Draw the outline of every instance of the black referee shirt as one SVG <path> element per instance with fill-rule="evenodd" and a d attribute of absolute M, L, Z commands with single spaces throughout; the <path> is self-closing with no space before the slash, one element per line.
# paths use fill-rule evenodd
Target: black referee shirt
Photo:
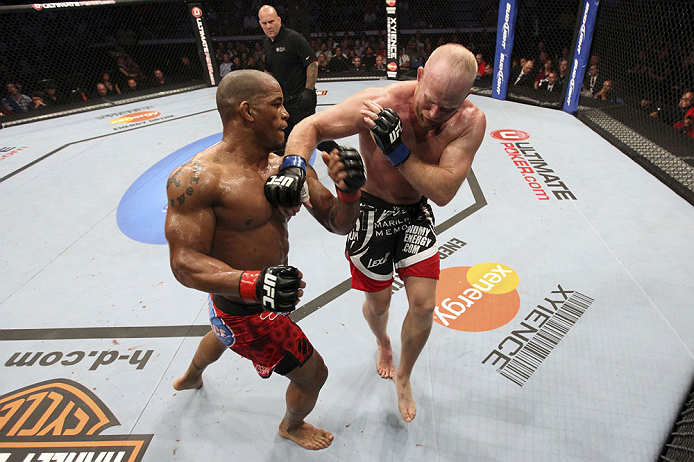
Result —
<path fill-rule="evenodd" d="M 306 85 L 306 68 L 313 62 L 317 61 L 316 55 L 304 37 L 297 32 L 282 25 L 278 34 L 273 41 L 266 37 L 264 41 L 265 59 L 266 68 L 279 82 L 283 92 L 285 100 L 302 92 Z"/>

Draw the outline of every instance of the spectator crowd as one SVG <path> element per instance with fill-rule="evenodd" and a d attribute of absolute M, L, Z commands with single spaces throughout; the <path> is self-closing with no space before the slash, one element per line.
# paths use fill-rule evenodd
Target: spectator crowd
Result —
<path fill-rule="evenodd" d="M 22 71 L 33 68 L 29 59 L 22 59 L 16 72 L 0 60 L 0 75 L 4 92 L 0 104 L 0 116 L 54 110 L 56 106 L 71 104 L 90 104 L 126 97 L 135 93 L 169 88 L 173 86 L 204 82 L 203 65 L 194 51 L 158 57 L 150 53 L 142 65 L 132 57 L 138 55 L 137 42 L 128 40 L 129 35 L 122 31 L 119 36 L 120 46 L 107 51 L 108 59 L 92 69 L 85 63 L 86 71 L 92 77 L 73 83 L 55 69 L 55 74 L 32 79 L 27 77 L 37 75 Z M 694 63 L 694 39 L 676 41 L 663 38 L 650 41 L 647 47 L 628 52 L 622 62 L 601 62 L 601 53 L 593 51 L 581 87 L 581 96 L 611 104 L 624 104 L 688 137 L 694 137 Z M 341 31 L 332 33 L 304 31 L 318 59 L 318 78 L 351 76 L 386 76 L 387 33 L 376 25 L 372 5 L 364 10 L 364 31 Z M 544 34 L 551 46 L 546 46 L 541 29 L 535 23 L 529 36 L 519 35 L 518 45 L 514 49 L 525 50 L 514 54 L 509 80 L 509 93 L 533 94 L 540 99 L 561 99 L 571 72 L 571 52 L 569 44 L 559 45 L 551 30 Z M 457 29 L 408 31 L 399 35 L 397 66 L 400 78 L 414 78 L 418 67 L 424 64 L 434 49 L 444 43 L 460 43 L 475 53 L 478 65 L 477 86 L 490 87 L 494 70 L 495 34 L 489 31 L 461 32 Z M 256 14 L 248 13 L 244 20 L 244 32 L 258 34 L 246 36 L 238 40 L 228 37 L 214 40 L 213 59 L 221 77 L 238 69 L 266 69 L 260 28 Z M 253 2 L 247 10 L 257 12 L 258 2 Z"/>

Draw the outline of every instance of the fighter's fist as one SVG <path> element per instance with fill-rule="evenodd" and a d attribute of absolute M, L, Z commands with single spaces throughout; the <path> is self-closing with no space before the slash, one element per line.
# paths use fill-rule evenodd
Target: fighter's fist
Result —
<path fill-rule="evenodd" d="M 264 192 L 267 199 L 272 204 L 284 207 L 298 207 L 301 203 L 309 201 L 308 187 L 306 183 L 306 163 L 304 159 L 299 156 L 293 155 L 288 155 L 284 157 L 279 173 L 270 176 L 266 181 L 264 188 Z"/>
<path fill-rule="evenodd" d="M 389 108 L 384 108 L 377 114 L 377 117 L 374 121 L 375 125 L 371 128 L 376 144 L 387 157 L 393 166 L 398 166 L 407 160 L 410 154 L 410 150 L 401 142 L 402 128 L 402 122 L 396 112 Z"/>
<path fill-rule="evenodd" d="M 302 289 L 306 285 L 301 279 L 303 275 L 297 268 L 290 266 L 271 266 L 259 271 L 245 271 L 241 274 L 239 293 L 243 300 L 248 303 L 260 303 L 266 311 L 277 312 L 290 312 L 294 310 L 299 299 L 303 293 Z"/>
<path fill-rule="evenodd" d="M 347 188 L 337 188 L 348 193 L 359 191 L 366 181 L 366 172 L 363 160 L 359 152 L 354 148 L 347 146 L 339 146 L 339 157 L 344 166 L 344 170 L 347 175 L 343 180 Z"/>
<path fill-rule="evenodd" d="M 339 199 L 347 203 L 353 203 L 359 200 L 362 186 L 366 183 L 366 172 L 363 160 L 360 154 L 356 149 L 346 146 L 339 146 L 333 141 L 322 143 L 324 149 L 330 153 L 323 155 L 324 160 L 329 169 L 329 174 L 331 178 L 335 183 Z"/>

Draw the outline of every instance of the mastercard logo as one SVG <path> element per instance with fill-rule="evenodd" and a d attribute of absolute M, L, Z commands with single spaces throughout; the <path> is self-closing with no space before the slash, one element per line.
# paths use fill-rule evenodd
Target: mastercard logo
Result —
<path fill-rule="evenodd" d="M 503 129 L 499 130 L 496 130 L 490 133 L 492 137 L 498 140 L 505 141 L 522 141 L 527 139 L 531 136 L 528 133 L 520 130 L 512 129 Z"/>
<path fill-rule="evenodd" d="M 389 62 L 387 66 L 388 70 L 392 71 L 396 71 L 397 69 L 397 64 L 394 62 Z"/>
<path fill-rule="evenodd" d="M 129 114 L 112 120 L 108 122 L 111 124 L 118 124 L 138 122 L 153 119 L 160 116 L 162 114 L 157 111 L 143 111 Z"/>
<path fill-rule="evenodd" d="M 519 276 L 514 270 L 502 264 L 487 261 L 471 267 L 452 267 L 441 271 L 436 293 L 436 305 L 434 313 L 434 321 L 443 326 L 455 330 L 469 332 L 484 332 L 499 328 L 510 322 L 518 313 L 520 306 L 520 297 L 516 289 L 519 283 Z"/>
<path fill-rule="evenodd" d="M 191 13 L 194 17 L 199 18 L 202 16 L 202 12 L 201 8 L 197 7 L 194 7 L 191 9 Z"/>
<path fill-rule="evenodd" d="M 396 0 L 386 0 L 386 4 L 391 7 L 395 6 L 396 4 Z"/>

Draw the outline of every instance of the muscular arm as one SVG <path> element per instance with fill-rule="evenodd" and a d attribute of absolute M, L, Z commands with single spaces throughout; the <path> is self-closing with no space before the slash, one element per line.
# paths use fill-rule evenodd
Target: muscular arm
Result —
<path fill-rule="evenodd" d="M 455 196 L 469 172 L 477 150 L 482 143 L 487 123 L 483 112 L 471 103 L 466 103 L 453 118 L 446 123 L 462 127 L 456 139 L 448 143 L 435 164 L 426 160 L 426 156 L 420 157 L 416 151 L 404 159 L 400 158 L 396 159 L 395 167 L 413 188 L 440 206 L 448 204 Z M 361 112 L 370 128 L 376 126 L 375 120 L 384 108 L 380 105 L 373 101 L 364 101 L 364 108 Z M 388 145 L 383 149 L 392 149 Z"/>
<path fill-rule="evenodd" d="M 238 295 L 240 271 L 232 268 L 223 262 L 210 256 L 216 222 L 213 207 L 213 186 L 202 164 L 192 162 L 177 169 L 169 178 L 167 185 L 168 206 L 165 225 L 165 234 L 169 244 L 171 268 L 176 279 L 185 286 L 206 292 L 227 295 Z"/>
<path fill-rule="evenodd" d="M 320 141 L 330 139 L 338 139 L 355 134 L 362 130 L 368 130 L 367 126 L 359 112 L 365 98 L 376 98 L 378 89 L 366 89 L 346 99 L 340 103 L 325 109 L 303 120 L 295 126 L 290 135 L 285 149 L 285 153 L 299 155 L 308 162 L 314 149 Z"/>
<path fill-rule="evenodd" d="M 406 162 L 397 168 L 403 176 L 416 190 L 439 206 L 446 206 L 454 197 L 470 171 L 475 151 L 457 147 L 449 146 L 444 151 L 441 158 L 441 162 L 437 165 L 424 162 L 415 155 L 411 155 Z"/>
<path fill-rule="evenodd" d="M 450 202 L 456 194 L 469 172 L 475 155 L 483 139 L 486 128 L 486 118 L 481 110 L 474 107 L 468 117 L 468 127 L 462 136 L 450 144 L 445 148 L 437 165 L 424 162 L 415 155 L 411 155 L 406 161 L 396 168 L 415 189 L 438 205 L 443 207 Z"/>
<path fill-rule="evenodd" d="M 329 231 L 336 234 L 345 235 L 350 232 L 359 214 L 359 201 L 350 204 L 343 202 L 337 198 L 326 188 L 320 182 L 314 169 L 309 167 L 307 170 L 307 179 L 313 207 L 308 209 L 309 211 L 319 223 Z M 330 176 L 336 184 L 345 187 L 344 182 L 340 182 L 343 177 L 340 173 L 341 169 L 339 157 L 333 153 L 323 153 L 322 158 L 328 167 Z"/>
<path fill-rule="evenodd" d="M 318 63 L 319 62 L 315 61 L 308 65 L 306 72 L 306 82 L 305 86 L 306 88 L 314 90 L 315 88 L 318 72 Z"/>

